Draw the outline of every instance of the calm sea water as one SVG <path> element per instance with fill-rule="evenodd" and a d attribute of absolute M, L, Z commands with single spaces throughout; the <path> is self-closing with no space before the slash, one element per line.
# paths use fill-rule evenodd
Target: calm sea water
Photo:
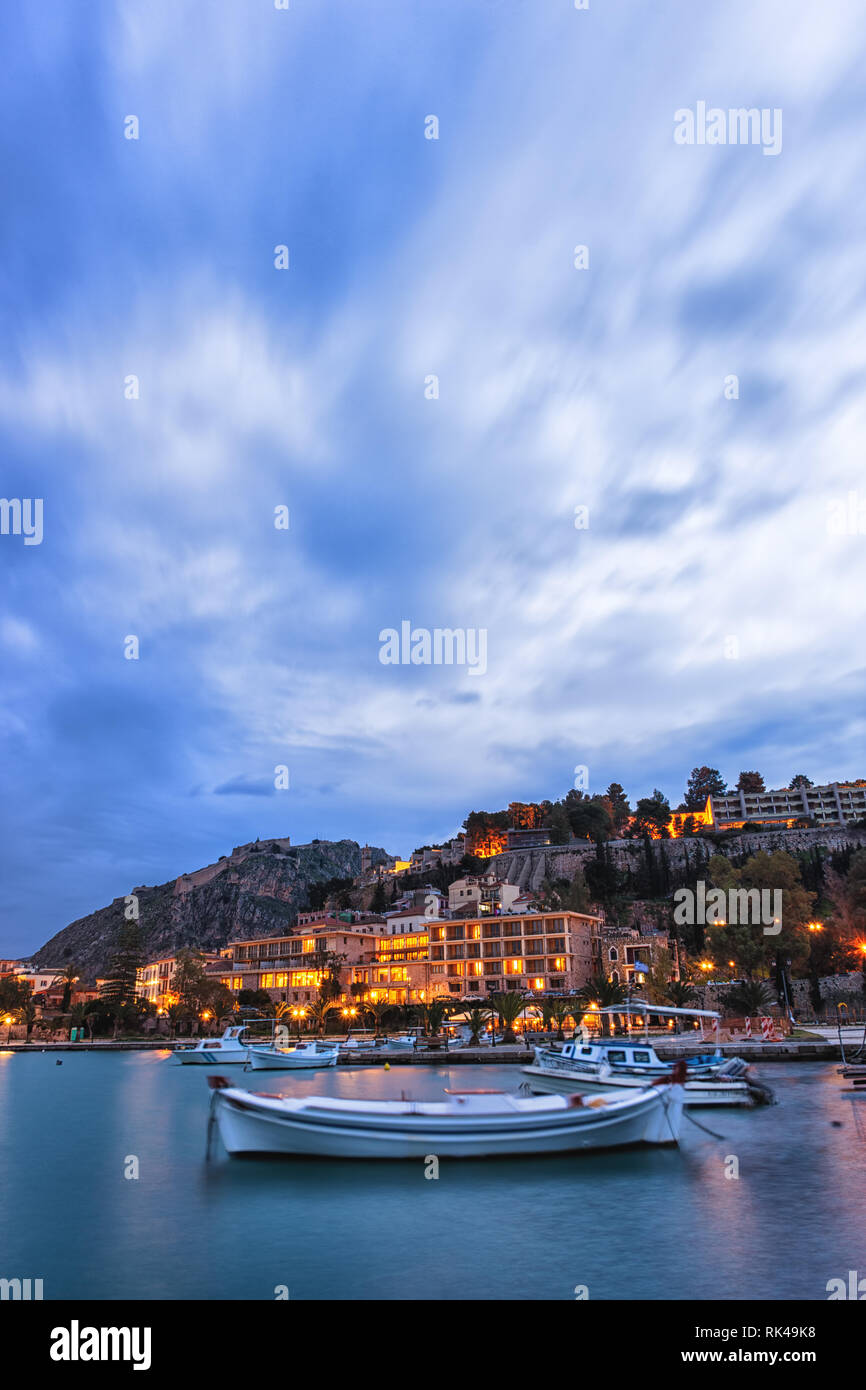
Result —
<path fill-rule="evenodd" d="M 681 1148 L 544 1159 L 442 1163 L 439 1180 L 425 1180 L 422 1164 L 228 1160 L 219 1145 L 210 1164 L 203 1159 L 209 1097 L 206 1069 L 182 1068 L 162 1053 L 64 1054 L 62 1067 L 53 1054 L 0 1055 L 0 1276 L 43 1278 L 45 1298 L 268 1299 L 284 1284 L 293 1299 L 573 1299 L 576 1285 L 587 1285 L 590 1299 L 669 1298 L 826 1299 L 826 1281 L 855 1269 L 866 1275 L 866 1100 L 845 1097 L 834 1064 L 764 1064 L 759 1072 L 775 1088 L 781 1104 L 756 1111 L 697 1111 L 694 1118 L 725 1137 L 719 1141 L 686 1122 Z M 231 1070 L 239 1085 L 286 1094 L 319 1091 L 354 1097 L 441 1097 L 443 1086 L 516 1088 L 521 1079 L 517 1067 L 338 1069 L 301 1079 Z M 138 1181 L 123 1177 L 131 1154 L 140 1162 Z M 739 1179 L 725 1178 L 727 1156 L 739 1159 Z"/>

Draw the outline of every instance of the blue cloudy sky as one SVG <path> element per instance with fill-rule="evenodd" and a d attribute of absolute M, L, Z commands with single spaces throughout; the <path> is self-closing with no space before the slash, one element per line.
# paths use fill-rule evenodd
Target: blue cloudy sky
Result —
<path fill-rule="evenodd" d="M 355 837 L 398 851 L 454 833 L 468 809 L 564 793 L 583 764 L 596 791 L 616 777 L 634 798 L 659 785 L 675 802 L 694 763 L 717 764 L 729 779 L 755 766 L 776 786 L 803 769 L 816 780 L 863 774 L 864 534 L 829 534 L 828 508 L 862 489 L 866 300 L 864 289 L 863 13 L 856 0 L 792 6 L 789 0 L 593 0 L 587 12 L 567 0 L 298 0 L 282 12 L 269 0 L 14 0 L 3 9 L 0 407 L 3 497 L 44 498 L 43 544 L 0 535 L 3 786 L 0 952 L 26 953 L 65 923 L 141 883 L 159 883 L 256 836 Z M 487 629 L 488 671 L 380 664 L 378 633 L 407 619 L 415 625 Z M 782 109 L 783 150 L 674 144 L 674 111 L 697 104 Z M 290 790 L 273 789 L 275 765 L 290 767 Z M 272 525 L 279 504 L 291 508 L 289 532 Z M 575 245 L 589 246 L 589 270 L 573 267 Z M 140 660 L 123 659 L 128 634 L 140 638 Z M 290 269 L 273 268 L 278 244 L 290 247 Z M 128 115 L 139 117 L 140 139 L 123 138 Z M 140 399 L 125 400 L 124 380 L 139 377 Z M 589 529 L 574 529 L 576 506 L 589 507 Z M 439 140 L 424 139 L 427 116 L 439 117 Z M 428 375 L 439 376 L 439 399 L 424 398 Z M 739 399 L 724 398 L 728 375 L 739 376 Z"/>

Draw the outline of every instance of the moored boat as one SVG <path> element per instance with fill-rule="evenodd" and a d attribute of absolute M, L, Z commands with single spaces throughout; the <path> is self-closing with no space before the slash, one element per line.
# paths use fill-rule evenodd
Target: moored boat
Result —
<path fill-rule="evenodd" d="M 340 1048 L 336 1045 L 330 1047 L 316 1042 L 299 1044 L 292 1046 L 280 1046 L 275 1043 L 268 1045 L 250 1045 L 248 1049 L 250 1067 L 254 1070 L 272 1069 L 277 1070 L 309 1069 L 336 1066 Z"/>
<path fill-rule="evenodd" d="M 677 1144 L 683 1105 L 682 1086 L 664 1083 L 633 1093 L 599 1095 L 586 1100 L 579 1096 L 522 1097 L 516 1094 L 490 1091 L 450 1091 L 444 1101 L 352 1100 L 320 1095 L 297 1098 L 254 1094 L 232 1086 L 222 1077 L 208 1078 L 213 1089 L 212 1113 L 228 1155 L 263 1154 L 321 1156 L 340 1158 L 423 1159 L 433 1153 L 440 1157 L 482 1157 L 553 1154 L 639 1145 Z"/>
<path fill-rule="evenodd" d="M 558 1053 L 546 1048 L 535 1048 L 535 1063 L 521 1068 L 529 1090 L 536 1094 L 602 1093 L 613 1090 L 636 1091 L 664 1078 L 675 1064 L 667 1067 L 656 1058 L 657 1068 L 648 1074 L 647 1052 L 656 1057 L 652 1049 L 623 1047 L 606 1048 L 601 1044 L 587 1045 L 569 1044 Z M 685 1106 L 751 1106 L 761 1102 L 756 1085 L 747 1075 L 749 1068 L 741 1059 L 733 1058 L 709 1072 L 687 1070 L 683 1085 Z M 629 1064 L 633 1050 L 639 1056 L 632 1070 Z M 585 1056 L 574 1054 L 597 1054 Z"/>
<path fill-rule="evenodd" d="M 214 1065 L 218 1063 L 233 1064 L 245 1064 L 248 1058 L 248 1045 L 239 1041 L 246 1030 L 246 1025 L 227 1027 L 220 1039 L 201 1039 L 195 1046 L 176 1049 L 172 1055 L 181 1065 Z"/>

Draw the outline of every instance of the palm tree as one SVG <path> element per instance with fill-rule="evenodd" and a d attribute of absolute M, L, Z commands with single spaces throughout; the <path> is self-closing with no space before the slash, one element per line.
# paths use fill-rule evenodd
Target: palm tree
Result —
<path fill-rule="evenodd" d="M 751 1017 L 775 1002 L 770 988 L 766 983 L 759 980 L 743 982 L 733 986 L 726 994 L 723 1007 L 726 1013 Z"/>
<path fill-rule="evenodd" d="M 437 1035 L 448 1010 L 448 1002 L 441 998 L 435 998 L 423 1006 L 424 1025 L 428 1036 L 433 1037 Z"/>
<path fill-rule="evenodd" d="M 374 1036 L 378 1038 L 380 1036 L 381 1026 L 385 1018 L 391 1011 L 393 1007 L 387 1000 L 381 1000 L 373 1001 L 368 998 L 363 1001 L 361 1006 L 364 1011 L 373 1017 L 375 1026 L 375 1031 Z"/>
<path fill-rule="evenodd" d="M 26 1040 L 29 1040 L 37 1014 L 37 1007 L 32 998 L 28 996 L 16 1011 L 18 1021 L 26 1024 Z"/>
<path fill-rule="evenodd" d="M 566 999 L 557 999 L 548 1001 L 549 1005 L 550 1020 L 556 1024 L 556 1036 L 559 1041 L 564 1040 L 564 1025 L 566 1020 L 572 1013 L 572 1004 Z"/>
<path fill-rule="evenodd" d="M 481 1037 L 486 1021 L 490 1016 L 489 1011 L 479 1007 L 473 1007 L 467 1013 L 467 1023 L 470 1030 L 469 1046 L 480 1046 Z"/>
<path fill-rule="evenodd" d="M 324 1035 L 327 1017 L 333 1010 L 336 1006 L 330 999 L 321 997 L 317 1000 L 308 1006 L 309 1012 L 313 1017 L 317 1024 L 318 1032 Z"/>
<path fill-rule="evenodd" d="M 694 986 L 687 981 L 681 979 L 668 982 L 665 991 L 665 999 L 674 1007 L 687 1007 L 695 995 Z"/>
<path fill-rule="evenodd" d="M 585 1007 L 593 1004 L 599 1009 L 610 1008 L 623 1002 L 624 992 L 621 985 L 602 974 L 595 977 L 579 990 L 577 997 Z M 610 1015 L 602 1013 L 600 1017 L 602 1022 L 602 1035 L 610 1035 Z"/>
<path fill-rule="evenodd" d="M 514 1024 L 519 1018 L 526 1004 L 526 998 L 521 991 L 510 991 L 491 995 L 491 1005 L 504 1026 L 503 1043 L 514 1043 L 518 1042 L 514 1029 Z"/>
<path fill-rule="evenodd" d="M 64 990 L 62 998 L 61 1007 L 62 1012 L 65 1013 L 69 1010 L 72 988 L 78 977 L 77 967 L 71 963 L 65 967 L 63 972 L 55 978 L 58 981 L 62 980 L 64 984 Z"/>

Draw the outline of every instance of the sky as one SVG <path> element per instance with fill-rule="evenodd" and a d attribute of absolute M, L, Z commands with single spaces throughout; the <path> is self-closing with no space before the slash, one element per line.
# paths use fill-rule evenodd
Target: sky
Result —
<path fill-rule="evenodd" d="M 0 954 L 25 955 L 70 921 L 141 885 L 164 882 L 256 837 L 353 838 L 400 854 L 455 834 L 468 811 L 565 794 L 585 767 L 590 793 L 617 779 L 634 799 L 660 787 L 676 805 L 694 765 L 760 770 L 771 787 L 804 770 L 815 782 L 864 775 L 864 381 L 866 374 L 864 23 L 857 0 L 791 6 L 790 0 L 589 0 L 347 0 L 97 0 L 14 0 L 2 8 L 0 280 L 0 496 L 43 501 L 42 539 L 0 534 Z M 382 663 L 382 632 L 402 624 L 486 633 L 486 666 Z M 782 145 L 677 143 L 676 114 L 699 104 L 780 112 Z"/>

